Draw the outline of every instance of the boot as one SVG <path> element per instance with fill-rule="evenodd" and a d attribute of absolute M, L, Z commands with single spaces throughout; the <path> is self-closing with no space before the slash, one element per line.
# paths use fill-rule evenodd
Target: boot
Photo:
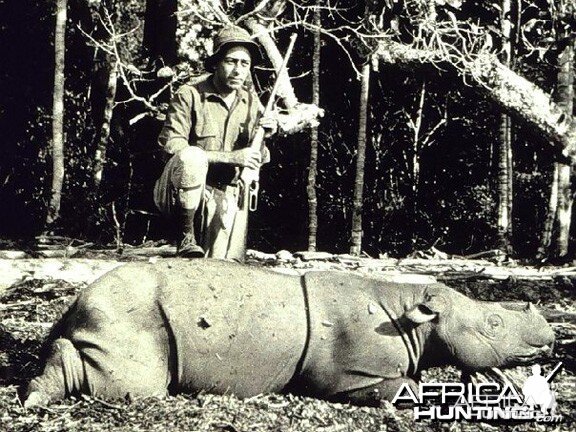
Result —
<path fill-rule="evenodd" d="M 203 248 L 198 245 L 196 241 L 194 229 L 194 220 L 195 210 L 191 210 L 180 208 L 179 210 L 178 223 L 178 229 L 180 230 L 177 248 L 177 256 L 187 258 L 201 258 L 205 256 Z"/>

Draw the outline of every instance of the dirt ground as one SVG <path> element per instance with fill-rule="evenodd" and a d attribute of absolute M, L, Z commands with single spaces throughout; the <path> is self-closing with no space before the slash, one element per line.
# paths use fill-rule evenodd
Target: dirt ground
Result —
<path fill-rule="evenodd" d="M 437 274 L 438 279 L 468 295 L 481 300 L 528 300 L 559 314 L 551 323 L 558 337 L 554 357 L 542 365 L 546 372 L 562 360 L 564 368 L 554 380 L 558 404 L 558 413 L 564 416 L 561 424 L 513 423 L 495 423 L 414 421 L 411 409 L 398 410 L 389 403 L 380 408 L 364 408 L 287 395 L 265 395 L 241 401 L 233 396 L 219 396 L 204 394 L 194 396 L 182 395 L 160 399 L 102 401 L 94 398 L 72 399 L 43 408 L 24 410 L 18 399 L 18 390 L 39 372 L 38 357 L 42 341 L 53 323 L 71 302 L 77 292 L 102 273 L 121 263 L 114 260 L 100 259 L 78 260 L 65 258 L 51 262 L 52 270 L 46 271 L 42 260 L 0 260 L 0 431 L 67 431 L 71 430 L 156 431 L 423 431 L 514 431 L 572 431 L 576 426 L 576 381 L 575 372 L 576 322 L 563 312 L 575 313 L 576 277 L 570 273 L 541 280 L 530 280 L 512 277 L 498 280 L 456 272 Z M 424 373 L 423 381 L 460 380 L 460 372 L 453 368 L 435 368 Z M 267 260 L 265 266 L 280 267 L 285 271 L 315 268 L 314 264 Z M 510 376 L 522 379 L 529 375 L 529 367 L 525 366 L 506 371 Z M 347 265 L 331 262 L 330 267 L 366 273 L 362 265 Z M 250 265 L 265 265 L 261 260 Z"/>

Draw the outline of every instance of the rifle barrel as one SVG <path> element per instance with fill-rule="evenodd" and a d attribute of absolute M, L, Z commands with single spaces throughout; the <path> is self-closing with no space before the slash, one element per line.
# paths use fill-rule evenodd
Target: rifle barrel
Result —
<path fill-rule="evenodd" d="M 553 379 L 556 374 L 563 365 L 563 363 L 561 360 L 556 366 L 546 377 L 546 381 L 549 382 Z"/>
<path fill-rule="evenodd" d="M 243 191 L 240 196 L 240 208 L 244 208 L 247 204 L 250 211 L 255 211 L 257 207 L 258 189 L 259 191 L 258 178 L 258 169 L 252 170 L 245 167 L 242 171 L 240 178 L 244 186 Z M 276 73 L 276 79 L 264 110 L 259 118 L 261 118 L 269 113 L 271 110 L 279 88 L 280 77 L 284 70 L 285 70 L 296 40 L 296 33 L 292 33 L 289 44 L 280 66 Z M 259 149 L 262 145 L 264 137 L 264 129 L 258 125 L 250 146 L 253 149 Z"/>
<path fill-rule="evenodd" d="M 293 33 L 290 38 L 290 41 L 287 50 L 280 66 L 277 72 L 277 76 L 271 93 L 265 108 L 263 115 L 268 113 L 272 108 L 276 94 L 278 90 L 280 81 L 280 76 L 287 66 L 287 64 L 294 46 L 297 35 L 296 33 Z"/>

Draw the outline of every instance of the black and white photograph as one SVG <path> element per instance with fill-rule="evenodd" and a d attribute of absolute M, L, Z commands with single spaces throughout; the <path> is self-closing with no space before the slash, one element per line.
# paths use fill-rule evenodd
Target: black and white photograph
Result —
<path fill-rule="evenodd" d="M 0 0 L 0 427 L 1 431 L 426 432 L 464 431 L 569 432 L 576 428 L 576 218 L 572 212 L 576 188 L 576 0 Z"/>

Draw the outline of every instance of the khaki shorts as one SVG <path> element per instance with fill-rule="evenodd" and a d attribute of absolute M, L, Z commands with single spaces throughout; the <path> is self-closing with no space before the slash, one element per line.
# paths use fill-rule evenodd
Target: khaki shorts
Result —
<path fill-rule="evenodd" d="M 248 215 L 247 209 L 239 210 L 238 203 L 240 190 L 238 186 L 225 186 L 217 188 L 207 185 L 204 189 L 199 209 L 201 216 L 201 228 L 197 236 L 198 243 L 204 248 L 207 257 L 238 260 L 243 261 L 245 256 Z M 174 216 L 173 211 L 176 204 L 178 188 L 190 188 L 205 184 L 208 163 L 204 151 L 196 147 L 190 147 L 171 158 L 167 163 L 161 176 L 157 181 L 154 188 L 154 201 L 157 207 L 164 216 L 170 219 Z M 189 164 L 187 169 L 183 168 L 185 164 Z"/>

